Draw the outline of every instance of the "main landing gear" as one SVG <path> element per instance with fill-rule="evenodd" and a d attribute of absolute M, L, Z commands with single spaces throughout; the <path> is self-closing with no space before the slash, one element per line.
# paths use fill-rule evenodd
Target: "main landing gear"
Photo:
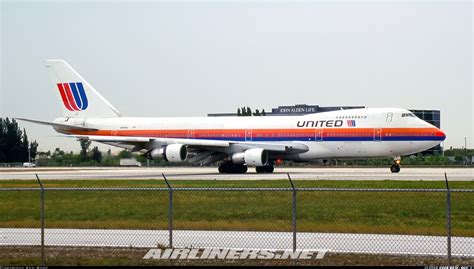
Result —
<path fill-rule="evenodd" d="M 269 165 L 261 166 L 257 166 L 256 168 L 256 172 L 259 173 L 273 173 L 274 169 L 274 166 L 270 164 Z"/>
<path fill-rule="evenodd" d="M 391 167 L 390 166 L 390 171 L 393 173 L 399 173 L 401 168 L 400 167 L 401 160 L 400 157 L 396 157 L 398 158 L 395 158 L 393 163 Z"/>
<path fill-rule="evenodd" d="M 218 169 L 219 173 L 234 174 L 242 174 L 247 172 L 248 171 L 248 167 L 246 165 L 242 164 L 236 164 L 229 161 L 221 163 Z M 259 173 L 273 173 L 274 171 L 274 167 L 271 163 L 267 165 L 263 166 L 257 166 L 256 168 L 256 172 Z"/>
<path fill-rule="evenodd" d="M 235 164 L 231 162 L 225 162 L 221 163 L 218 169 L 219 173 L 236 174 L 241 174 L 246 173 L 248 169 L 246 165 L 240 164 Z"/>

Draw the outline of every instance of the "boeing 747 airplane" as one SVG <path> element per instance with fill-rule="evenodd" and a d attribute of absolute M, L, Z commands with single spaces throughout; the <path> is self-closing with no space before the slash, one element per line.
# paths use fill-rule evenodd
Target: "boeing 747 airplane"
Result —
<path fill-rule="evenodd" d="M 392 173 L 399 173 L 401 156 L 417 153 L 433 147 L 445 140 L 445 133 L 436 127 L 418 118 L 409 110 L 398 108 L 375 108 L 353 109 L 319 113 L 300 116 L 234 117 L 125 117 L 64 60 L 48 60 L 46 65 L 63 111 L 63 116 L 50 122 L 27 119 L 18 119 L 51 126 L 58 132 L 79 139 L 84 139 L 124 148 L 136 152 L 143 152 L 148 159 L 164 159 L 170 162 L 179 163 L 183 162 L 207 164 L 220 162 L 219 173 L 246 173 L 248 167 L 256 167 L 256 173 L 273 173 L 275 164 L 283 160 L 302 161 L 309 161 L 333 159 L 355 159 L 381 157 L 394 157 L 394 162 L 390 169 Z"/>

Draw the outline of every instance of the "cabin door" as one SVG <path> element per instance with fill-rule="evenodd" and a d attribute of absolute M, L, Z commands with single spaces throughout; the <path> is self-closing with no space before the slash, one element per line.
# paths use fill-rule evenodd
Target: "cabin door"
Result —
<path fill-rule="evenodd" d="M 315 129 L 315 140 L 316 142 L 321 141 L 322 141 L 322 130 L 320 129 Z"/>
<path fill-rule="evenodd" d="M 252 141 L 252 130 L 250 129 L 246 129 L 245 132 L 245 141 Z"/>

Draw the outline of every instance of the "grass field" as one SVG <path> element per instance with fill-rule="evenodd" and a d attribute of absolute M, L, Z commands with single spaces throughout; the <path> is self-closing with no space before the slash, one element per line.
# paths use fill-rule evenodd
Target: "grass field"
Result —
<path fill-rule="evenodd" d="M 334 188 L 403 188 L 426 189 L 445 189 L 445 185 L 444 181 L 397 181 L 393 180 L 373 181 L 353 181 L 311 180 L 296 180 L 293 181 L 296 187 L 305 188 L 303 187 Z M 165 181 L 161 179 L 138 180 L 109 179 L 105 180 L 42 180 L 43 185 L 47 188 L 50 187 L 128 187 L 132 188 L 147 187 L 166 187 Z M 171 187 L 246 187 L 251 188 L 262 187 L 289 188 L 291 186 L 288 180 L 170 180 Z M 36 180 L 2 180 L 0 183 L 0 188 L 23 187 L 30 187 L 37 188 L 39 186 Z M 451 189 L 474 189 L 474 181 L 453 181 L 449 183 Z"/>
<path fill-rule="evenodd" d="M 343 232 L 440 235 L 446 234 L 445 223 L 445 211 L 446 193 L 395 192 L 346 192 L 304 191 L 297 194 L 297 229 L 301 232 Z M 268 192 L 251 191 L 174 191 L 174 229 L 215 230 L 284 231 L 291 231 L 292 203 L 292 193 L 288 191 Z M 166 229 L 168 225 L 168 191 L 55 191 L 47 190 L 46 195 L 46 228 L 158 229 Z M 39 191 L 0 191 L 0 227 L 13 228 L 39 227 Z M 444 189 L 444 182 L 374 181 L 305 181 L 295 181 L 296 187 L 369 188 L 417 188 Z M 453 236 L 474 236 L 474 193 L 452 193 L 452 214 Z M 44 180 L 44 187 L 167 187 L 162 180 L 86 180 L 48 181 Z M 173 187 L 264 187 L 289 188 L 288 180 L 265 181 L 170 181 Z M 0 181 L 0 188 L 20 187 L 39 187 L 35 181 Z M 474 189 L 474 182 L 451 182 L 449 187 L 461 189 Z"/>

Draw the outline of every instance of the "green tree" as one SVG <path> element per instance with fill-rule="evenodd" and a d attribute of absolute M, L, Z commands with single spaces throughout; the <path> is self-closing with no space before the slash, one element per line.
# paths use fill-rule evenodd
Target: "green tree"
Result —
<path fill-rule="evenodd" d="M 82 139 L 81 138 L 80 143 L 81 148 L 80 155 L 82 161 L 87 161 L 89 159 L 88 156 L 88 151 L 91 144 L 91 141 L 87 139 Z"/>
<path fill-rule="evenodd" d="M 22 154 L 22 159 L 26 161 L 30 161 L 29 152 L 29 146 L 28 137 L 25 129 L 23 129 L 22 138 L 21 148 Z"/>
<path fill-rule="evenodd" d="M 24 162 L 28 161 L 28 150 L 30 149 L 30 145 L 27 134 L 25 129 L 21 131 L 15 119 L 10 120 L 9 118 L 4 119 L 0 118 L 0 162 Z"/>
<path fill-rule="evenodd" d="M 132 153 L 131 152 L 126 150 L 121 150 L 123 151 L 119 152 L 118 157 L 121 159 L 126 158 L 130 158 L 132 157 Z"/>
<path fill-rule="evenodd" d="M 455 155 L 455 162 L 458 164 L 462 164 L 464 159 L 464 157 L 460 155 Z"/>
<path fill-rule="evenodd" d="M 64 155 L 65 154 L 64 151 L 63 152 L 60 148 L 56 148 L 55 151 L 54 151 L 52 156 Z"/>
<path fill-rule="evenodd" d="M 102 157 L 102 153 L 98 148 L 96 145 L 92 150 L 92 155 L 91 157 L 93 161 L 94 159 L 97 163 L 101 163 Z"/>
<path fill-rule="evenodd" d="M 237 116 L 242 116 L 240 108 L 238 108 L 237 112 Z"/>
<path fill-rule="evenodd" d="M 266 116 L 266 113 L 264 108 L 261 113 L 261 116 Z"/>
<path fill-rule="evenodd" d="M 36 140 L 30 143 L 30 155 L 32 160 L 36 159 L 37 153 L 38 144 Z"/>
<path fill-rule="evenodd" d="M 5 123 L 3 119 L 0 118 L 0 162 L 6 162 L 7 158 L 7 152 L 6 154 L 7 144 L 7 140 L 6 133 L 7 128 Z"/>
<path fill-rule="evenodd" d="M 7 157 L 5 162 L 19 162 L 26 161 L 25 157 L 26 155 L 23 149 L 22 137 L 22 133 L 18 126 L 17 122 L 13 119 L 11 122 L 7 117 L 5 122 L 6 126 L 6 147 L 5 151 Z"/>

